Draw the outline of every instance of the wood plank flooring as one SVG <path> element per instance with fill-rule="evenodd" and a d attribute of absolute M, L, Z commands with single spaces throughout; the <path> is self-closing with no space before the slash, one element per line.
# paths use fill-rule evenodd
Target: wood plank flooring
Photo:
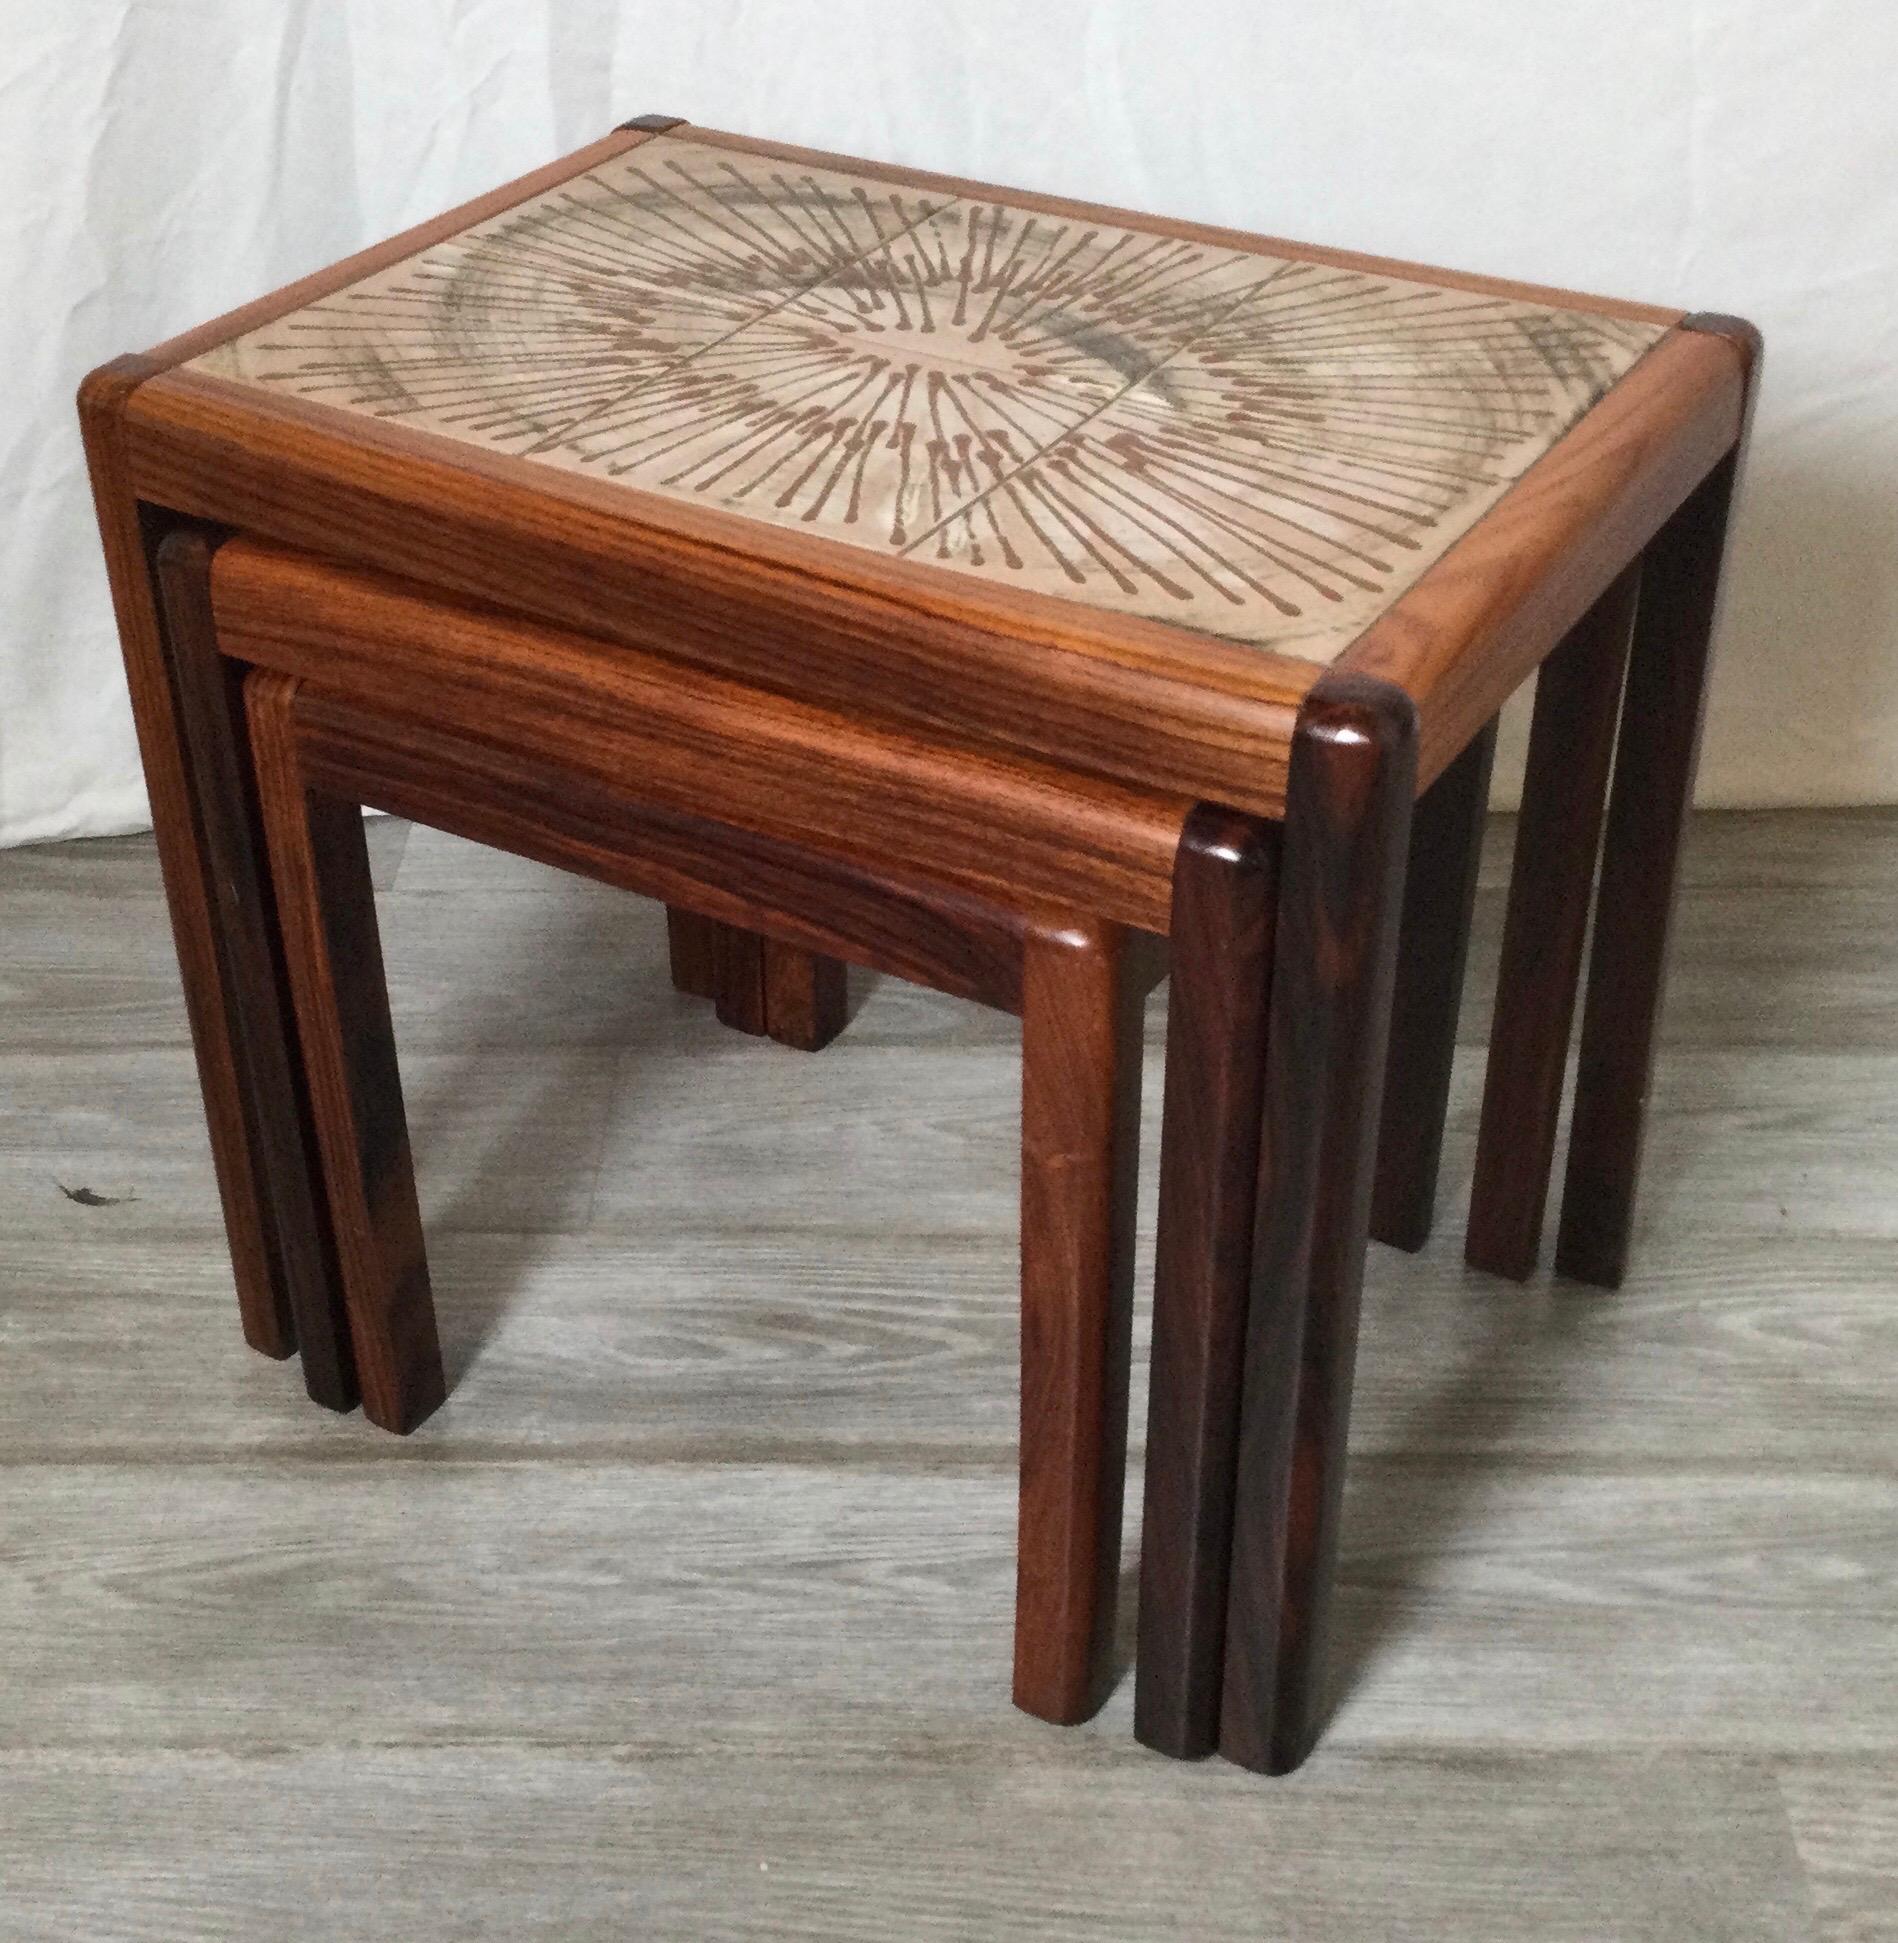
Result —
<path fill-rule="evenodd" d="M 362 1937 L 1844 1939 L 1898 1938 L 1898 812 L 1703 816 L 1691 847 L 1635 1270 L 1620 1296 L 1472 1275 L 1459 1254 L 1509 828 L 1490 831 L 1437 1240 L 1416 1260 L 1373 1250 L 1345 1530 L 1338 1713 L 1318 1756 L 1289 1782 L 1162 1762 L 1132 1744 L 1127 1686 L 1089 1728 L 1050 1730 L 1007 1706 L 1014 1474 L 1015 1024 L 889 981 L 862 981 L 846 1038 L 814 1060 L 726 1033 L 668 989 L 658 909 L 388 820 L 370 832 L 453 1397 L 407 1442 L 308 1405 L 294 1370 L 250 1355 L 239 1338 L 153 853 L 140 838 L 0 853 L 0 1938 Z"/>

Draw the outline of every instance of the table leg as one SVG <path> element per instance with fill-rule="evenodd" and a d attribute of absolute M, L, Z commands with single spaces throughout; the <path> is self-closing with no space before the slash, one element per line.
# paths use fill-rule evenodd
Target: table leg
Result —
<path fill-rule="evenodd" d="M 1492 720 L 1419 798 L 1413 812 L 1369 1231 L 1376 1240 L 1410 1252 L 1423 1248 L 1431 1232 L 1496 736 Z"/>
<path fill-rule="evenodd" d="M 842 961 L 773 939 L 763 940 L 764 1003 L 767 1033 L 778 1043 L 802 1051 L 820 1051 L 842 1032 L 847 1016 L 846 968 Z"/>
<path fill-rule="evenodd" d="M 1304 1760 L 1321 1726 L 1326 1647 L 1373 1170 L 1416 764 L 1415 708 L 1399 690 L 1373 678 L 1328 671 L 1309 692 L 1294 735 L 1268 1033 L 1266 1096 L 1237 1479 L 1220 1750 L 1243 1766 L 1284 1773 Z"/>
<path fill-rule="evenodd" d="M 269 1220 L 274 1267 L 291 1307 L 307 1390 L 314 1400 L 342 1412 L 356 1407 L 358 1387 L 301 1060 L 292 1032 L 290 1004 L 241 695 L 242 671 L 218 652 L 209 578 L 217 540 L 199 529 L 171 530 L 154 549 L 154 568 L 170 659 L 175 704 L 193 779 L 198 840 L 211 867 L 218 954 L 230 995 L 247 1140 Z"/>
<path fill-rule="evenodd" d="M 1520 1281 L 1535 1271 L 1560 1117 L 1567 1058 L 1630 638 L 1640 585 L 1639 568 L 1625 571 L 1545 661 L 1539 673 L 1504 930 L 1465 1245 L 1466 1260 L 1474 1267 Z"/>
<path fill-rule="evenodd" d="M 189 523 L 139 501 L 124 450 L 122 411 L 140 382 L 158 368 L 147 358 L 122 358 L 88 376 L 79 393 L 79 413 L 149 799 L 245 1339 L 257 1350 L 280 1359 L 296 1352 L 294 1305 L 266 1182 L 269 1164 L 243 1106 L 246 1089 L 239 1002 L 218 944 L 217 871 L 201 832 L 196 765 L 186 747 L 172 680 L 172 652 L 158 609 L 155 554 L 167 532 Z"/>
<path fill-rule="evenodd" d="M 720 1020 L 739 1030 L 766 1035 L 796 1050 L 820 1051 L 841 1033 L 847 1019 L 846 968 L 840 960 L 745 932 L 674 906 L 667 906 L 668 944 L 672 983 L 681 993 L 713 1000 Z"/>
<path fill-rule="evenodd" d="M 411 1431 L 442 1401 L 445 1388 L 359 804 L 311 790 L 300 757 L 293 714 L 297 682 L 260 669 L 245 683 L 253 754 L 287 960 L 366 1416 L 386 1430 Z"/>
<path fill-rule="evenodd" d="M 1619 740 L 1590 961 L 1556 1261 L 1560 1275 L 1605 1287 L 1618 1287 L 1625 1272 L 1681 846 L 1692 800 L 1719 579 L 1738 453 L 1717 467 L 1651 541 L 1644 558 L 1642 592 Z"/>
<path fill-rule="evenodd" d="M 768 1029 L 764 967 L 764 940 L 757 933 L 726 924 L 718 924 L 713 937 L 713 1002 L 716 1019 L 728 1027 L 751 1036 L 765 1036 Z"/>
<path fill-rule="evenodd" d="M 1217 1745 L 1245 1323 L 1251 1280 L 1268 997 L 1277 897 L 1279 828 L 1226 808 L 1202 804 L 1186 820 L 1174 874 L 1168 1023 L 1136 1668 L 1135 1734 L 1145 1745 L 1180 1759 L 1204 1756 Z"/>
<path fill-rule="evenodd" d="M 1145 982 L 1138 954 L 1117 927 L 1080 921 L 1057 929 L 1031 929 L 1024 949 L 1021 1199 L 1021 1444 L 1014 1700 L 1027 1712 L 1060 1724 L 1083 1720 L 1103 1702 L 1112 1680 L 1127 1423 Z"/>
<path fill-rule="evenodd" d="M 706 918 L 678 906 L 666 906 L 670 978 L 675 989 L 689 996 L 710 1000 L 716 993 L 716 939 L 720 926 L 716 920 Z"/>

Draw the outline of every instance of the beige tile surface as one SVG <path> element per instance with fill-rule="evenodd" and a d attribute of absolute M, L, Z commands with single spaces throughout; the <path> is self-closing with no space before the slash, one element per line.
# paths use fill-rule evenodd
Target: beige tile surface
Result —
<path fill-rule="evenodd" d="M 664 135 L 400 265 L 200 357 L 204 370 L 859 547 L 1329 662 L 1519 478 L 1662 333 L 1650 324 L 1198 242 L 886 182 Z"/>

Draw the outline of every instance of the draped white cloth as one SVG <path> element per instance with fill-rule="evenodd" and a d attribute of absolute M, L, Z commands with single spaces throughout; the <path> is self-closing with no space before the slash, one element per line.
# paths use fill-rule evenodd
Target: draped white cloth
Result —
<path fill-rule="evenodd" d="M 1703 774 L 1703 800 L 1754 803 L 1898 800 L 1898 144 L 1888 91 L 1898 64 L 1898 11 L 1885 0 L 1520 0 L 1326 0 L 602 0 L 0 0 L 0 512 L 0 843 L 138 827 L 145 805 L 71 408 L 83 371 L 289 279 L 647 112 L 1108 202 L 1535 280 L 1752 316 L 1769 339 L 1766 390 L 1738 536 Z"/>

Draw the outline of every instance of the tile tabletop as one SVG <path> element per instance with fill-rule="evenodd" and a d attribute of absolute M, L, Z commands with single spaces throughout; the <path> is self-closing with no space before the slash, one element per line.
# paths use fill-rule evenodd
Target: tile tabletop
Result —
<path fill-rule="evenodd" d="M 1480 517 L 1665 332 L 1662 324 L 1208 243 L 664 134 L 381 272 L 205 353 L 197 369 L 879 552 L 1329 663 Z"/>

